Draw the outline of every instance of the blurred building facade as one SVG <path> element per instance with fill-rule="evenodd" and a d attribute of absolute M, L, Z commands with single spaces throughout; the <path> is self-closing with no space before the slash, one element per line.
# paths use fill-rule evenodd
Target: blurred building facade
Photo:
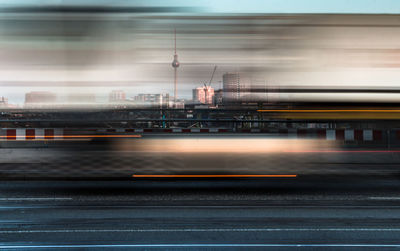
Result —
<path fill-rule="evenodd" d="M 218 89 L 220 90 L 216 90 L 214 93 L 214 103 L 216 106 L 224 104 L 223 103 L 223 89 Z"/>
<path fill-rule="evenodd" d="M 223 102 L 225 103 L 243 101 L 244 98 L 248 95 L 248 91 L 251 87 L 251 79 L 239 73 L 225 73 L 223 76 Z"/>
<path fill-rule="evenodd" d="M 139 94 L 133 98 L 134 102 L 138 105 L 139 105 L 163 108 L 169 108 L 170 106 L 170 99 L 169 94 Z"/>
<path fill-rule="evenodd" d="M 109 95 L 109 102 L 122 102 L 126 100 L 126 95 L 124 91 L 122 90 L 112 90 L 110 94 Z"/>
<path fill-rule="evenodd" d="M 4 108 L 8 107 L 8 99 L 4 97 L 0 97 L 0 108 Z"/>
<path fill-rule="evenodd" d="M 179 109 L 184 109 L 185 107 L 186 100 L 182 99 L 178 99 L 178 100 L 171 102 L 170 101 L 170 106 L 168 107 L 172 108 Z"/>
<path fill-rule="evenodd" d="M 214 88 L 213 88 L 210 86 L 206 86 L 202 87 L 199 87 L 195 89 L 193 89 L 193 102 L 196 103 L 207 104 L 211 105 L 214 104 Z"/>
<path fill-rule="evenodd" d="M 25 94 L 25 106 L 28 107 L 39 107 L 53 105 L 57 102 L 57 97 L 55 93 L 44 91 L 34 91 Z"/>
<path fill-rule="evenodd" d="M 96 95 L 93 93 L 72 93 L 68 95 L 67 102 L 70 104 L 92 104 L 96 103 Z"/>

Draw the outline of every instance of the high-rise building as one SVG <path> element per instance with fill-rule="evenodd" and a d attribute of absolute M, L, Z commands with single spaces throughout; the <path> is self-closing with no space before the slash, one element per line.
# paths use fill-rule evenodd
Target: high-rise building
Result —
<path fill-rule="evenodd" d="M 57 99 L 57 95 L 51 92 L 41 91 L 34 91 L 25 94 L 25 106 L 35 106 L 41 107 L 39 106 L 44 106 L 56 103 Z"/>
<path fill-rule="evenodd" d="M 192 92 L 193 102 L 196 103 L 205 103 L 205 99 L 204 90 L 202 87 L 198 87 L 198 88 L 192 90 L 193 94 Z"/>
<path fill-rule="evenodd" d="M 248 93 L 249 88 L 250 90 L 251 81 L 249 77 L 246 77 L 238 73 L 225 73 L 223 76 L 223 98 L 224 102 L 235 102 L 242 101 L 242 100 Z"/>
<path fill-rule="evenodd" d="M 240 78 L 238 73 L 225 73 L 223 76 L 223 96 L 224 102 L 230 102 L 238 100 L 240 96 Z"/>
<path fill-rule="evenodd" d="M 110 94 L 109 95 L 109 102 L 122 102 L 126 100 L 126 95 L 124 91 L 122 90 L 112 90 Z"/>
<path fill-rule="evenodd" d="M 205 97 L 205 104 L 214 104 L 214 88 L 210 87 L 212 86 L 206 86 L 208 87 L 204 87 Z"/>
<path fill-rule="evenodd" d="M 214 103 L 214 88 L 213 88 L 210 86 L 206 86 L 202 87 L 199 87 L 195 89 L 193 89 L 193 102 L 195 103 L 208 104 L 210 105 Z"/>

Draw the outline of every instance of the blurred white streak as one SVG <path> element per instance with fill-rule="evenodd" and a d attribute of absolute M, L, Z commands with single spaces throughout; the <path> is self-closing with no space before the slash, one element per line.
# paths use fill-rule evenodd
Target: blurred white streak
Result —
<path fill-rule="evenodd" d="M 300 151 L 309 151 L 321 149 L 333 149 L 335 142 L 328 142 L 324 140 L 290 139 L 242 138 L 199 138 L 158 139 L 149 139 L 143 138 L 132 140 L 121 140 L 116 143 L 116 150 L 121 151 L 131 151 L 163 153 L 164 152 L 195 153 L 264 153 Z"/>

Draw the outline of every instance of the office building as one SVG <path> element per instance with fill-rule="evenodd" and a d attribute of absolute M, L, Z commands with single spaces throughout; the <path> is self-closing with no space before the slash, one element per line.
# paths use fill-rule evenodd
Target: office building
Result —
<path fill-rule="evenodd" d="M 202 87 L 199 87 L 195 89 L 193 89 L 193 102 L 196 103 L 207 104 L 212 105 L 214 102 L 214 88 L 213 88 L 210 86 L 206 86 Z"/>

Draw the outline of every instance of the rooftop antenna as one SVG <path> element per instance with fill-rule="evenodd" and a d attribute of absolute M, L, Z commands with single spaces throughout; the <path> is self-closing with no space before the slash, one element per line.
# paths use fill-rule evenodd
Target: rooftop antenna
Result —
<path fill-rule="evenodd" d="M 178 102 L 177 101 L 177 68 L 178 68 L 180 64 L 178 60 L 178 56 L 176 50 L 176 29 L 174 29 L 174 59 L 172 63 L 172 67 L 174 68 L 174 103 Z"/>

